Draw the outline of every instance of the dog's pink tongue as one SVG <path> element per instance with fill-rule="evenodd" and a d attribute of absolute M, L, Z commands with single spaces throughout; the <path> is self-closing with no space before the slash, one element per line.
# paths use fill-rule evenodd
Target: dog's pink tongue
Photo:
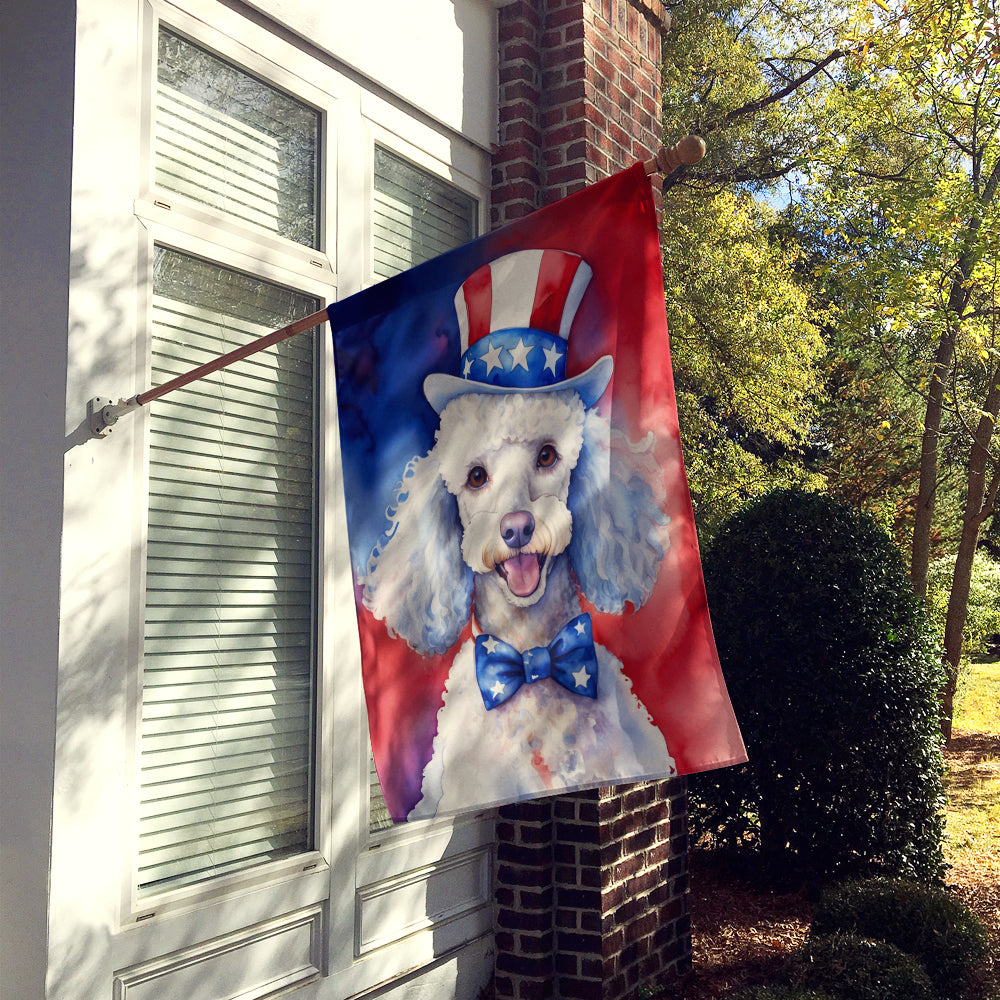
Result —
<path fill-rule="evenodd" d="M 540 576 L 540 564 L 537 555 L 520 555 L 509 559 L 504 562 L 503 566 L 507 582 L 510 589 L 516 596 L 526 597 L 533 593 L 539 584 Z"/>

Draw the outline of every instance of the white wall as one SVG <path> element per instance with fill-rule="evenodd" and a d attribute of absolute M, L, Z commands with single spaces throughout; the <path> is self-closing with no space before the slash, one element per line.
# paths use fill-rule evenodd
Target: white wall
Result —
<path fill-rule="evenodd" d="M 42 996 L 45 967 L 49 834 L 52 801 L 59 593 L 59 542 L 62 521 L 64 428 L 70 205 L 69 201 L 73 100 L 74 9 L 62 0 L 38 0 L 32 4 L 10 3 L 0 5 L 0 190 L 4 195 L 0 218 L 0 624 L 0 988 L 5 996 L 33 999 Z"/>
<path fill-rule="evenodd" d="M 491 52 L 495 51 L 495 12 L 489 0 L 359 0 L 250 0 L 251 4 L 266 13 L 408 103 L 487 149 L 496 141 L 496 80 L 483 59 L 483 39 L 492 39 Z"/>

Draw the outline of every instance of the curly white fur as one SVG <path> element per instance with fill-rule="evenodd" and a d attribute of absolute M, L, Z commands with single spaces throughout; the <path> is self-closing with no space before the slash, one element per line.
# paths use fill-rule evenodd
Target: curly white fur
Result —
<path fill-rule="evenodd" d="M 454 644 L 472 615 L 480 628 L 521 650 L 549 643 L 564 624 L 580 612 L 579 591 L 599 610 L 616 613 L 643 604 L 654 586 L 666 542 L 651 436 L 633 445 L 569 390 L 536 393 L 468 394 L 452 400 L 443 411 L 433 450 L 409 464 L 389 512 L 390 526 L 371 557 L 364 583 L 364 604 L 419 653 L 442 652 Z M 617 659 L 598 646 L 598 699 L 572 695 L 551 679 L 524 685 L 509 701 L 487 712 L 476 681 L 471 642 L 457 654 L 447 681 L 432 758 L 425 769 L 421 799 L 410 818 L 429 816 L 565 788 L 672 773 L 673 764 L 662 735 L 639 702 Z"/>

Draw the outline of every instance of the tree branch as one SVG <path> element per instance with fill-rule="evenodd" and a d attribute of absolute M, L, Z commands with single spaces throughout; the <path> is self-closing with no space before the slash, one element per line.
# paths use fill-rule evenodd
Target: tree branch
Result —
<path fill-rule="evenodd" d="M 739 107 L 728 112 L 719 122 L 701 127 L 700 134 L 707 134 L 739 118 L 754 114 L 775 103 L 780 101 L 823 71 L 831 64 L 847 55 L 847 50 L 835 49 L 806 73 L 794 79 L 786 86 L 775 92 Z"/>

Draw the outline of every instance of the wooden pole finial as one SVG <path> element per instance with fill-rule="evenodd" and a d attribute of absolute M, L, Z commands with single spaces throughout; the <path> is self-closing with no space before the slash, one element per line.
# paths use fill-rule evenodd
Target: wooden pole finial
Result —
<path fill-rule="evenodd" d="M 654 158 L 644 162 L 644 167 L 647 174 L 659 173 L 667 175 L 682 165 L 693 165 L 697 163 L 704 157 L 707 148 L 704 139 L 696 135 L 688 135 L 671 147 L 660 146 Z"/>

